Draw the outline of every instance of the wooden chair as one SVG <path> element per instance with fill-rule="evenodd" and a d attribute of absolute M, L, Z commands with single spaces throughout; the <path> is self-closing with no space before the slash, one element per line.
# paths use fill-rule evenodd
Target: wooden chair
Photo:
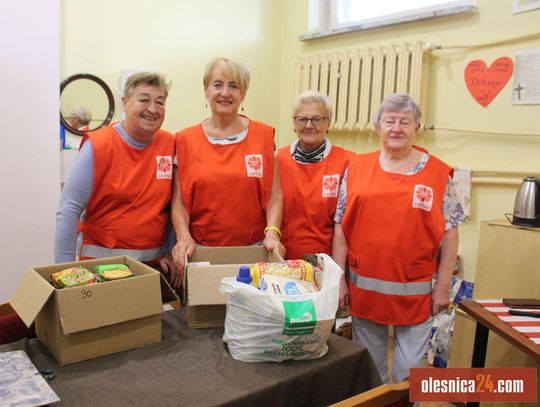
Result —
<path fill-rule="evenodd" d="M 370 390 L 341 401 L 331 406 L 332 407 L 354 407 L 358 406 L 365 407 L 402 406 L 407 406 L 409 403 L 409 382 L 408 379 L 395 384 L 384 384 Z"/>

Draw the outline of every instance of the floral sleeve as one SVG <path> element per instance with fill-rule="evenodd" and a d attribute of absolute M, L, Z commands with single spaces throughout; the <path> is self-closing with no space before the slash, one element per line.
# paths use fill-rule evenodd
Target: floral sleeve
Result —
<path fill-rule="evenodd" d="M 339 191 L 338 200 L 334 217 L 334 223 L 340 223 L 345 213 L 346 204 L 347 200 L 347 187 L 348 167 L 344 172 L 341 183 Z"/>
<path fill-rule="evenodd" d="M 451 177 L 449 177 L 446 187 L 445 194 L 443 201 L 443 213 L 446 222 L 445 229 L 446 230 L 450 229 L 466 222 L 466 216 L 457 194 Z"/>

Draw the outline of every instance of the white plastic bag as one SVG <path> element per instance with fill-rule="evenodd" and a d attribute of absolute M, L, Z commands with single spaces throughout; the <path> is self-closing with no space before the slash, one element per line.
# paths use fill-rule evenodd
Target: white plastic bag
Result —
<path fill-rule="evenodd" d="M 227 343 L 231 354 L 236 359 L 249 362 L 267 361 L 304 360 L 321 357 L 328 351 L 327 340 L 334 323 L 339 301 L 339 293 L 340 279 L 343 272 L 337 264 L 327 254 L 318 254 L 319 268 L 323 269 L 322 286 L 319 292 L 290 296 L 281 296 L 264 292 L 248 284 L 237 282 L 234 277 L 223 278 L 219 291 L 229 294 L 223 340 Z"/>

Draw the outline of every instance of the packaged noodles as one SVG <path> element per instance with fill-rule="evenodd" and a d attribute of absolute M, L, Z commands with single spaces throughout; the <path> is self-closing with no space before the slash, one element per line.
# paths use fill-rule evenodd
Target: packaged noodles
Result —
<path fill-rule="evenodd" d="M 121 279 L 134 276 L 134 275 L 126 264 L 108 264 L 106 265 L 97 265 L 95 268 L 96 273 L 100 276 L 101 279 L 108 281 Z"/>
<path fill-rule="evenodd" d="M 266 274 L 294 278 L 314 283 L 315 282 L 314 275 L 314 267 L 309 262 L 302 260 L 287 260 L 287 261 L 272 263 L 260 262 L 255 264 L 250 267 L 254 286 L 259 287 L 260 283 L 260 278 Z"/>
<path fill-rule="evenodd" d="M 79 266 L 80 267 L 74 267 L 67 269 L 54 273 L 51 277 L 53 285 L 58 288 L 62 288 L 78 286 L 86 285 L 91 284 L 96 282 L 95 275 L 87 269 L 83 267 Z"/>

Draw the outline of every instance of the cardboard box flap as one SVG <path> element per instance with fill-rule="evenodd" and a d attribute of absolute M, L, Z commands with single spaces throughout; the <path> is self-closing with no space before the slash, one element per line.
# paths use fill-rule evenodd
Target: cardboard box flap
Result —
<path fill-rule="evenodd" d="M 263 261 L 268 262 L 275 262 L 284 260 L 280 256 L 273 252 L 269 252 L 262 246 L 231 246 L 227 247 L 197 247 L 188 263 L 208 262 L 212 265 L 229 264 L 251 264 Z"/>
<path fill-rule="evenodd" d="M 178 297 L 166 279 L 164 275 L 160 273 L 161 300 L 163 304 L 175 303 L 177 308 L 181 307 L 180 306 L 180 301 Z"/>
<path fill-rule="evenodd" d="M 54 293 L 55 289 L 49 282 L 44 279 L 31 268 L 12 296 L 9 302 L 26 325 L 28 328 L 30 326 L 51 295 Z"/>
<path fill-rule="evenodd" d="M 57 290 L 57 295 L 60 323 L 64 334 L 69 334 L 137 319 L 162 313 L 160 281 L 159 273 L 148 275 L 140 275 L 131 278 L 85 286 Z"/>
<path fill-rule="evenodd" d="M 217 265 L 213 266 L 199 266 L 188 268 L 188 304 L 191 306 L 225 304 L 227 301 L 227 296 L 219 292 L 219 287 L 223 278 L 233 276 L 237 274 L 240 265 Z"/>

